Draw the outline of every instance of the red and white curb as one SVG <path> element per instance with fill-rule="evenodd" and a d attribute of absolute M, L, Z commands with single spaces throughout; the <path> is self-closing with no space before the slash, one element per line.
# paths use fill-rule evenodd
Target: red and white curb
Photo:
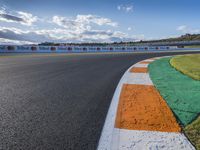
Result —
<path fill-rule="evenodd" d="M 133 130 L 117 128 L 115 126 L 116 119 L 117 113 L 117 109 L 119 104 L 120 94 L 122 90 L 123 85 L 126 84 L 149 85 L 153 85 L 148 73 L 134 73 L 129 71 L 134 67 L 148 67 L 148 64 L 141 64 L 139 61 L 138 63 L 130 67 L 125 73 L 121 79 L 117 87 L 111 102 L 109 110 L 106 119 L 101 136 L 99 142 L 97 150 L 132 150 L 136 149 L 141 150 L 156 150 L 160 149 L 165 150 L 196 150 L 193 146 L 185 136 L 183 133 L 179 132 L 163 132 L 159 131 L 139 130 Z M 141 62 L 152 62 L 156 59 L 164 58 L 162 57 L 157 57 L 157 58 L 145 60 Z"/>

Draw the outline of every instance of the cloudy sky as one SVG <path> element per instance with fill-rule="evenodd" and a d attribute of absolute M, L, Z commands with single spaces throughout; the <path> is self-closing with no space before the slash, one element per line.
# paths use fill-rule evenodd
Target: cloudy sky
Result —
<path fill-rule="evenodd" d="M 187 33 L 200 33 L 200 25 L 199 20 L 200 8 L 199 10 L 200 0 L 121 0 L 0 0 L 0 44 L 12 43 L 17 44 L 27 44 L 45 42 L 45 41 L 52 42 L 113 42 L 155 39 L 178 36 Z"/>

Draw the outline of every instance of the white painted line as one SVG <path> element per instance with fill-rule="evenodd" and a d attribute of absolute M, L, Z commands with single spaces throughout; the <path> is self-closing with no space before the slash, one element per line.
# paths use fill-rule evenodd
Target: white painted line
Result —
<path fill-rule="evenodd" d="M 153 85 L 152 80 L 150 78 L 148 73 L 133 73 L 129 72 L 125 74 L 124 84 L 125 83 L 126 84 L 132 84 L 147 85 Z"/>
<path fill-rule="evenodd" d="M 132 65 L 125 73 L 121 79 L 116 89 L 110 105 L 109 111 L 108 111 L 106 119 L 104 125 L 99 142 L 97 150 L 111 150 L 112 141 L 113 137 L 116 137 L 112 134 L 114 133 L 114 128 L 115 120 L 117 112 L 118 104 L 121 91 L 123 85 L 126 81 L 126 75 L 132 67 Z"/>
<path fill-rule="evenodd" d="M 116 118 L 117 111 L 119 100 L 120 95 L 123 84 L 127 83 L 132 84 L 144 84 L 151 85 L 153 84 L 150 79 L 148 74 L 146 73 L 131 73 L 129 72 L 130 70 L 133 66 L 131 66 L 125 73 L 121 79 L 116 89 L 110 105 L 104 125 L 99 142 L 97 150 L 111 150 L 111 147 L 113 138 L 118 137 L 114 131 L 115 118 Z M 134 80 L 134 78 L 139 78 L 136 80 Z"/>
<path fill-rule="evenodd" d="M 163 56 L 161 57 L 155 57 L 154 59 L 158 60 L 158 59 L 172 57 L 170 56 Z"/>
<path fill-rule="evenodd" d="M 163 57 L 157 57 L 153 58 L 156 60 L 167 57 L 165 56 Z"/>
<path fill-rule="evenodd" d="M 148 67 L 148 64 L 142 64 L 138 63 L 132 66 L 135 67 L 146 67 L 144 68 Z"/>
<path fill-rule="evenodd" d="M 151 62 L 156 61 L 153 59 L 148 59 L 144 61 Z"/>
<path fill-rule="evenodd" d="M 195 149 L 192 145 L 182 133 L 163 132 L 153 131 L 142 131 L 134 130 L 116 129 L 115 127 L 114 132 L 115 132 L 114 135 L 119 137 L 113 138 L 111 150 L 117 150 L 115 149 L 122 150 L 160 150 L 158 149 L 167 150 L 195 150 Z"/>

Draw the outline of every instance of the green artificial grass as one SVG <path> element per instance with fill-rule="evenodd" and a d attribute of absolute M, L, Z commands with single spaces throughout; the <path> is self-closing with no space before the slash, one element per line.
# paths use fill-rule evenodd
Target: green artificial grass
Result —
<path fill-rule="evenodd" d="M 186 55 L 173 57 L 170 61 L 170 64 L 179 71 L 186 75 L 187 75 L 192 78 L 196 80 L 200 80 L 200 54 L 195 54 L 191 55 Z"/>
<path fill-rule="evenodd" d="M 197 117 L 200 112 L 200 81 L 194 80 L 178 71 L 174 68 L 171 66 L 169 62 L 171 58 L 163 58 L 152 62 L 149 66 L 149 71 L 151 79 L 163 98 L 164 98 L 174 113 L 180 123 L 184 126 L 188 125 L 190 123 Z"/>

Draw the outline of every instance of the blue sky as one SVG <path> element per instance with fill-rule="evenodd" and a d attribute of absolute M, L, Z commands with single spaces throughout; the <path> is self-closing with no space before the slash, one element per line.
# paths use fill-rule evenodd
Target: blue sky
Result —
<path fill-rule="evenodd" d="M 0 43 L 12 43 L 21 44 L 38 43 L 46 41 L 57 42 L 102 42 L 127 41 L 157 39 L 178 36 L 187 33 L 200 33 L 200 25 L 198 19 L 200 12 L 199 8 L 200 4 L 200 0 L 136 0 L 61 0 L 0 0 Z"/>

